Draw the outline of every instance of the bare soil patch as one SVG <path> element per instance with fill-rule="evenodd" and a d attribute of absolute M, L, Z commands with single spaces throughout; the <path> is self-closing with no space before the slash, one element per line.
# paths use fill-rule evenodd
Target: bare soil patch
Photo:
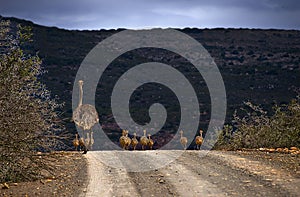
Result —
<path fill-rule="evenodd" d="M 6 188 L 2 182 L 0 192 L 1 196 L 5 196 L 9 197 L 11 196 L 15 197 L 38 196 L 78 196 L 86 186 L 87 182 L 87 162 L 85 158 L 81 153 L 75 152 L 55 152 L 55 157 L 51 158 L 52 163 L 55 167 L 53 172 L 49 173 L 45 172 L 46 177 L 47 178 L 30 182 L 12 183 L 4 184 L 10 188 Z"/>

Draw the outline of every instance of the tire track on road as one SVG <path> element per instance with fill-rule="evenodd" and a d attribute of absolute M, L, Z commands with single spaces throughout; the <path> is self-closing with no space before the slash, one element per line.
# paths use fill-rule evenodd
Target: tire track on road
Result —
<path fill-rule="evenodd" d="M 170 164 L 166 163 L 166 166 L 158 170 L 161 174 L 161 179 L 173 187 L 174 192 L 173 192 L 175 196 L 189 197 L 206 196 L 213 196 L 222 197 L 226 195 L 218 187 L 199 176 L 195 176 L 195 174 L 187 168 L 185 164 L 179 164 L 177 161 L 178 154 L 178 150 L 176 151 L 160 151 L 155 154 L 160 154 L 161 162 L 173 160 Z M 152 160 L 151 157 L 154 157 L 149 153 L 149 164 Z M 193 162 L 192 160 L 187 162 Z"/>
<path fill-rule="evenodd" d="M 122 165 L 122 163 L 117 155 L 116 151 L 90 151 L 86 156 L 88 163 L 88 168 L 89 182 L 86 191 L 82 196 L 89 197 L 98 197 L 103 196 L 107 197 L 112 196 L 140 196 L 136 189 L 135 185 L 131 180 L 125 168 L 114 168 L 103 163 L 99 158 L 106 159 L 116 163 L 115 167 Z"/>
<path fill-rule="evenodd" d="M 176 189 L 179 195 L 179 196 L 190 197 L 205 196 L 209 197 L 211 196 L 218 197 L 222 197 L 227 195 L 214 184 L 199 176 L 190 170 L 187 164 L 185 163 L 179 163 L 178 160 L 179 158 L 176 157 L 177 153 L 174 154 L 174 150 L 173 152 L 163 152 L 164 157 L 172 157 L 176 160 L 162 169 L 160 170 L 166 175 L 166 179 L 174 185 L 176 186 Z M 190 160 L 186 162 L 192 162 L 194 161 Z"/>
<path fill-rule="evenodd" d="M 177 196 L 176 189 L 173 185 L 165 181 L 163 173 L 158 169 L 154 169 L 158 166 L 162 166 L 164 161 L 168 162 L 162 158 L 161 158 L 160 162 L 157 158 L 158 151 L 136 151 L 132 152 L 127 152 L 133 155 L 133 158 L 127 159 L 129 158 L 121 154 L 123 165 L 129 167 L 130 165 L 143 166 L 145 169 L 134 168 L 130 168 L 136 171 L 128 173 L 131 179 L 135 184 L 140 196 L 162 196 L 166 197 Z M 156 159 L 153 158 L 154 153 L 156 155 Z M 137 161 L 141 163 L 136 164 Z"/>

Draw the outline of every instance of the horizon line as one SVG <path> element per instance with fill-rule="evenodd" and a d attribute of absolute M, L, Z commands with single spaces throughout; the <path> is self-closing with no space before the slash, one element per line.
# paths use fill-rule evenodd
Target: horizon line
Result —
<path fill-rule="evenodd" d="M 34 25 L 39 26 L 51 28 L 56 28 L 61 30 L 72 31 L 110 31 L 131 30 L 141 30 L 162 29 L 177 29 L 181 30 L 188 29 L 200 29 L 204 30 L 223 29 L 227 30 L 225 29 L 231 30 L 229 29 L 238 30 L 267 30 L 288 31 L 300 31 L 300 27 L 299 29 L 293 28 L 286 28 L 266 27 L 237 27 L 225 26 L 205 27 L 200 27 L 192 26 L 194 27 L 188 26 L 182 27 L 176 26 L 178 27 L 164 26 L 165 27 L 159 26 L 148 26 L 132 28 L 121 27 L 109 28 L 92 28 L 88 29 L 78 28 L 69 28 L 51 25 L 40 24 L 36 22 L 29 19 L 14 17 L 16 16 L 4 16 L 0 14 L 0 19 L 4 18 L 4 19 L 8 20 L 10 19 L 19 20 L 31 23 Z"/>

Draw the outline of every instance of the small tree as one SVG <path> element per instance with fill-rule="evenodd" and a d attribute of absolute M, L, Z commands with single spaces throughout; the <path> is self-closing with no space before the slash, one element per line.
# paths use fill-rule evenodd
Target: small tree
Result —
<path fill-rule="evenodd" d="M 50 93 L 43 84 L 38 81 L 38 76 L 42 74 L 41 65 L 41 60 L 36 56 L 25 55 L 20 47 L 24 46 L 30 38 L 30 28 L 25 28 L 18 26 L 17 34 L 12 33 L 13 26 L 7 21 L 1 21 L 0 26 L 0 97 L 0 168 L 0 181 L 13 181 L 30 180 L 38 177 L 41 167 L 47 167 L 43 166 L 43 162 L 37 154 L 37 151 L 50 151 L 58 142 L 55 135 L 63 129 L 54 121 L 59 119 L 57 111 L 60 107 L 55 100 L 51 99 Z"/>

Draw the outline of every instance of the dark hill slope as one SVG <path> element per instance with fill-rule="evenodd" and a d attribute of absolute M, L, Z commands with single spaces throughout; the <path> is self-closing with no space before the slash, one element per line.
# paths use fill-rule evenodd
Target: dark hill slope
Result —
<path fill-rule="evenodd" d="M 193 29 L 187 28 L 179 30 L 199 41 L 211 54 L 219 68 L 223 77 L 226 88 L 228 101 L 227 122 L 231 119 L 233 111 L 241 107 L 244 101 L 250 101 L 255 104 L 259 104 L 269 110 L 274 103 L 286 103 L 296 96 L 294 89 L 300 87 L 300 31 L 286 30 L 232 29 Z M 72 89 L 77 70 L 81 62 L 90 50 L 102 40 L 122 30 L 76 31 L 65 30 L 52 27 L 47 27 L 36 25 L 30 22 L 9 17 L 13 25 L 19 23 L 32 26 L 34 34 L 34 42 L 31 48 L 31 52 L 38 52 L 44 63 L 44 67 L 48 72 L 41 79 L 55 95 L 56 95 L 66 104 L 64 108 L 65 116 L 70 118 L 72 113 L 71 104 Z M 210 100 L 207 88 L 201 76 L 196 73 L 184 59 L 177 55 L 166 51 L 151 49 L 142 49 L 124 54 L 111 64 L 106 76 L 112 76 L 100 85 L 96 94 L 97 108 L 106 132 L 113 138 L 117 138 L 121 134 L 114 131 L 119 128 L 110 117 L 109 100 L 111 92 L 105 89 L 114 87 L 112 81 L 117 81 L 120 73 L 137 64 L 149 61 L 157 61 L 176 66 L 181 65 L 180 71 L 191 78 L 201 102 L 200 108 L 203 113 L 201 117 L 201 125 L 204 129 L 210 115 Z M 137 90 L 132 99 L 133 103 L 131 112 L 136 121 L 141 123 L 149 121 L 146 111 L 145 102 L 147 107 L 156 100 L 150 97 L 158 93 L 155 86 L 150 84 L 142 90 Z M 178 111 L 177 104 L 174 100 L 169 106 L 171 117 L 169 121 L 158 135 L 168 135 L 168 129 L 172 131 L 177 125 L 174 121 L 178 120 Z M 69 129 L 74 129 L 73 123 L 65 123 Z M 172 97 L 172 93 L 165 89 L 166 95 Z M 166 98 L 168 101 L 173 100 Z"/>

